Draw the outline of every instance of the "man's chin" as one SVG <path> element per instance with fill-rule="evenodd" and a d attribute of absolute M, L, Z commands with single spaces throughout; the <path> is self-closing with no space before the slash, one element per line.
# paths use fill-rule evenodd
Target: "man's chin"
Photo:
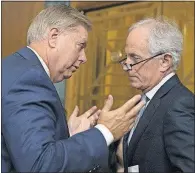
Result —
<path fill-rule="evenodd" d="M 138 89 L 141 87 L 135 82 L 130 82 L 131 87 Z"/>
<path fill-rule="evenodd" d="M 64 79 L 69 79 L 72 75 L 68 76 L 65 76 Z"/>
<path fill-rule="evenodd" d="M 66 75 L 64 75 L 64 79 L 69 79 L 72 75 L 72 73 Z"/>

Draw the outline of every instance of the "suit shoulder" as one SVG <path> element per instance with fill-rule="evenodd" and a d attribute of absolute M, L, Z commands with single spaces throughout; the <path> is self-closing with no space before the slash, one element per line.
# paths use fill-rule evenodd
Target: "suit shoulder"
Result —
<path fill-rule="evenodd" d="M 172 89 L 168 95 L 169 95 L 166 100 L 170 100 L 167 102 L 171 105 L 168 106 L 168 112 L 171 114 L 176 111 L 177 112 L 182 112 L 184 110 L 189 110 L 185 112 L 188 112 L 190 109 L 190 111 L 194 109 L 194 94 L 186 87 L 181 83 L 179 83 Z"/>
<path fill-rule="evenodd" d="M 184 97 L 187 98 L 185 97 L 194 98 L 194 93 L 193 93 L 185 86 L 181 83 L 177 85 L 176 86 L 174 89 L 177 94 L 177 98 L 182 98 Z"/>
<path fill-rule="evenodd" d="M 2 72 L 4 73 L 9 72 L 22 71 L 28 68 L 30 68 L 28 67 L 32 65 L 32 64 L 22 56 L 16 52 L 14 53 L 4 58 L 3 57 L 2 64 Z"/>
<path fill-rule="evenodd" d="M 162 99 L 163 104 L 167 109 L 168 113 L 170 111 L 172 111 L 172 109 L 176 109 L 182 107 L 187 107 L 194 108 L 194 94 L 187 88 L 181 83 L 180 82 L 176 84 Z"/>
<path fill-rule="evenodd" d="M 45 74 L 44 70 L 41 66 L 37 64 L 38 65 L 33 64 L 31 61 L 27 60 L 23 57 L 16 53 L 13 54 L 7 57 L 2 60 L 2 97 L 6 94 L 14 83 L 18 81 L 17 80 L 21 79 L 21 78 L 26 72 L 33 73 L 36 75 L 38 73 L 41 75 Z M 34 71 L 32 70 L 35 69 Z"/>

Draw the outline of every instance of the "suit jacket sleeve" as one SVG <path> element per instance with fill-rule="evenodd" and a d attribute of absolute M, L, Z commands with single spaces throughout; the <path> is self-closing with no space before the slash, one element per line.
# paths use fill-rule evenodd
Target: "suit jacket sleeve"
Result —
<path fill-rule="evenodd" d="M 165 145 L 168 156 L 174 169 L 173 171 L 186 172 L 194 172 L 194 162 L 195 164 L 194 151 L 195 146 L 194 143 L 194 115 L 195 117 L 194 108 L 194 97 L 192 96 L 186 96 L 182 97 L 174 103 L 171 109 L 168 113 L 165 118 L 164 127 L 164 133 Z"/>
<path fill-rule="evenodd" d="M 2 109 L 3 116 L 2 123 L 2 130 L 7 148 L 16 171 L 21 172 L 79 172 L 85 172 L 95 167 L 99 166 L 106 169 L 108 162 L 108 150 L 106 142 L 102 134 L 98 129 L 94 128 L 82 133 L 73 136 L 67 139 L 55 140 L 56 116 L 52 110 L 53 104 L 58 104 L 56 101 L 56 96 L 50 83 L 44 79 L 43 75 L 36 68 L 32 68 L 22 75 L 15 82 L 9 90 L 9 92 L 2 99 L 3 108 Z"/>
<path fill-rule="evenodd" d="M 113 143 L 109 146 L 109 156 L 108 160 L 109 170 L 110 173 L 116 173 L 117 171 L 117 163 L 118 161 L 117 154 L 116 154 L 118 146 L 119 146 L 120 140 L 117 141 Z"/>

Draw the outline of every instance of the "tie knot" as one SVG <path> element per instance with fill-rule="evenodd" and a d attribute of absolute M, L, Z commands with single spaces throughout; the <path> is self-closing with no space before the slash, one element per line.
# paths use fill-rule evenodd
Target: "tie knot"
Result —
<path fill-rule="evenodd" d="M 150 99 L 144 94 L 143 93 L 141 100 L 145 101 L 147 103 Z"/>

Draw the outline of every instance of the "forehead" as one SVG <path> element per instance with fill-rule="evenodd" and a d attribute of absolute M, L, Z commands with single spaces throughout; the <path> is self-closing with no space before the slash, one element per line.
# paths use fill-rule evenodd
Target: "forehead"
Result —
<path fill-rule="evenodd" d="M 127 39 L 126 40 L 126 45 L 125 47 L 126 51 L 130 51 L 136 49 L 141 49 L 139 50 L 146 49 L 148 46 L 149 30 L 148 28 L 144 27 L 138 27 L 140 28 L 136 28 L 131 31 L 128 35 Z"/>
<path fill-rule="evenodd" d="M 86 42 L 88 38 L 88 32 L 83 26 L 79 25 L 80 26 L 77 26 L 73 28 L 66 30 L 65 33 L 66 34 L 75 39 L 76 40 Z"/>

